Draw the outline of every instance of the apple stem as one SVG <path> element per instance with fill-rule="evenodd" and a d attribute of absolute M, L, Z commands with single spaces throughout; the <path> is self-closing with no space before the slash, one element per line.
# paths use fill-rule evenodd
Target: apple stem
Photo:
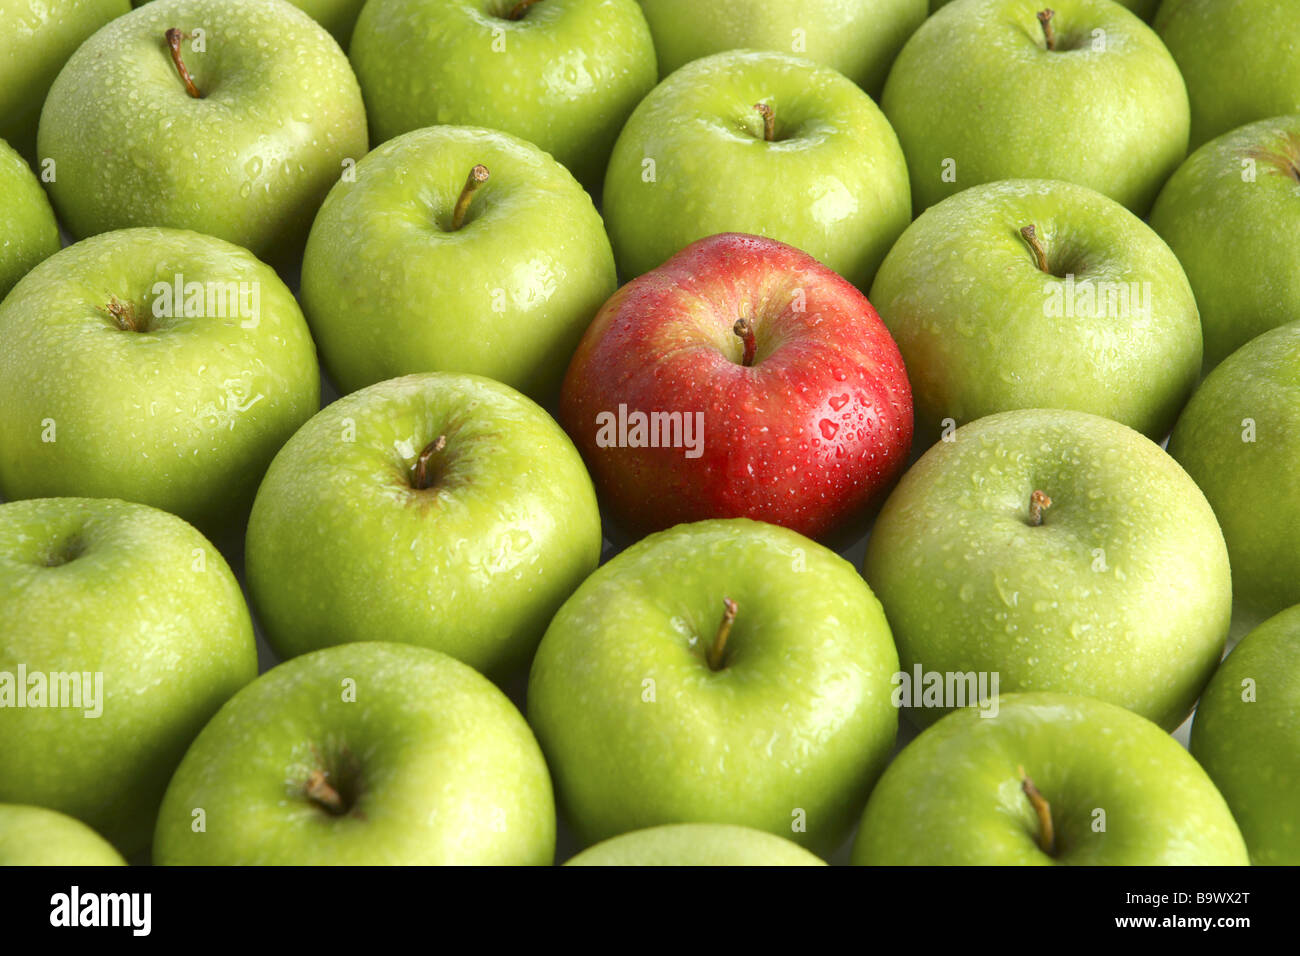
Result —
<path fill-rule="evenodd" d="M 1037 18 L 1042 28 L 1044 35 L 1047 50 L 1052 51 L 1056 50 L 1056 37 L 1052 22 L 1055 12 L 1052 8 L 1047 8 L 1037 13 Z"/>
<path fill-rule="evenodd" d="M 1043 525 L 1045 511 L 1052 506 L 1052 499 L 1040 490 L 1034 490 L 1031 495 L 1029 506 L 1029 524 L 1035 527 Z"/>
<path fill-rule="evenodd" d="M 514 21 L 520 20 L 524 15 L 529 7 L 540 1 L 538 0 L 521 0 L 507 13 L 507 19 Z"/>
<path fill-rule="evenodd" d="M 742 366 L 751 367 L 755 358 L 756 348 L 756 338 L 750 322 L 742 316 L 733 323 L 733 333 L 742 339 L 743 346 Z"/>
<path fill-rule="evenodd" d="M 763 120 L 764 126 L 764 140 L 771 143 L 775 138 L 775 113 L 771 106 L 765 103 L 755 103 L 753 108 L 759 113 Z"/>
<path fill-rule="evenodd" d="M 473 197 L 482 184 L 488 180 L 490 173 L 485 166 L 478 164 L 473 167 L 457 200 L 454 209 L 451 227 L 453 232 L 459 230 L 463 224 Z"/>
<path fill-rule="evenodd" d="M 726 643 L 738 610 L 737 602 L 729 598 L 724 598 L 724 612 L 713 643 L 709 649 L 706 657 L 710 668 L 715 671 L 722 669 L 724 661 Z"/>
<path fill-rule="evenodd" d="M 308 777 L 304 792 L 308 798 L 333 815 L 337 816 L 346 813 L 346 808 L 339 793 L 328 781 L 325 774 L 319 770 L 313 770 Z"/>
<path fill-rule="evenodd" d="M 195 84 L 183 60 L 181 52 L 181 45 L 185 35 L 179 28 L 170 28 L 165 32 L 165 37 L 168 44 L 173 62 L 185 86 L 187 93 L 193 98 L 202 98 L 202 94 Z"/>
<path fill-rule="evenodd" d="M 1035 255 L 1037 267 L 1044 273 L 1050 272 L 1045 248 L 1037 234 L 1036 225 L 1030 224 L 1020 228 L 1020 233 Z"/>
<path fill-rule="evenodd" d="M 413 468 L 411 482 L 411 487 L 416 490 L 426 490 L 432 483 L 433 477 L 430 466 L 431 458 L 445 448 L 447 443 L 445 435 L 440 435 L 436 440 L 428 444 L 421 452 Z"/>
<path fill-rule="evenodd" d="M 1030 801 L 1037 815 L 1039 823 L 1038 843 L 1041 850 L 1048 855 L 1053 855 L 1056 849 L 1054 826 L 1049 803 L 1043 796 L 1026 773 L 1023 766 L 1018 766 L 1018 772 L 1022 780 L 1022 789 Z"/>
<path fill-rule="evenodd" d="M 107 311 L 121 331 L 140 332 L 142 328 L 133 308 L 129 305 L 113 297 L 107 307 Z"/>

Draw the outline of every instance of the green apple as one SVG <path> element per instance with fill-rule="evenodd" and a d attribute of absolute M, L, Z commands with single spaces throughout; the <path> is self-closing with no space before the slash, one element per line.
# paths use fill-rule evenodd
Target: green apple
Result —
<path fill-rule="evenodd" d="M 533 734 L 515 706 L 483 676 L 446 655 L 428 649 L 388 643 L 368 642 L 326 649 L 276 666 L 232 698 L 203 730 L 184 757 L 169 786 L 159 814 L 153 850 L 156 865 L 550 865 L 555 851 L 555 810 L 548 770 Z"/>
<path fill-rule="evenodd" d="M 369 0 L 357 22 L 349 52 L 363 90 L 373 138 L 381 142 L 411 130 L 434 125 L 457 125 L 492 128 L 513 134 L 549 152 L 589 189 L 598 190 L 615 139 L 629 114 L 656 82 L 656 60 L 651 34 L 636 0 Z"/>
<path fill-rule="evenodd" d="M 794 531 L 745 519 L 724 519 L 685 524 L 647 537 L 608 562 L 582 585 L 554 617 L 534 659 L 527 694 L 528 715 L 551 765 L 559 800 L 580 840 L 587 845 L 628 831 L 671 823 L 729 823 L 763 830 L 825 852 L 844 837 L 893 747 L 898 721 L 890 691 L 898 660 L 880 604 L 847 561 Z"/>
<path fill-rule="evenodd" d="M 1150 217 L 1151 225 L 1169 245 L 1182 263 L 1198 303 L 1204 326 L 1206 368 L 1212 368 L 1260 332 L 1300 319 L 1300 265 L 1288 237 L 1300 234 L 1300 114 L 1259 121 L 1229 132 L 1202 146 L 1181 166 L 1161 191 Z"/>
<path fill-rule="evenodd" d="M 1239 636 L 1278 612 L 1300 602 L 1300 331 L 1300 321 L 1262 334 L 1232 354 L 1205 379 L 1182 414 L 1169 441 L 1169 452 L 1198 484 L 1212 506 L 1223 531 L 1231 561 L 1234 596 L 1234 636 Z"/>
<path fill-rule="evenodd" d="M 365 114 L 360 92 L 345 55 L 321 26 L 283 0 L 154 0 L 107 25 L 77 50 L 53 84 L 42 113 L 38 143 L 41 158 L 55 164 L 50 191 L 62 223 L 76 238 L 130 226 L 162 226 L 197 230 L 245 246 L 259 256 L 284 265 L 300 252 L 314 213 L 330 187 L 367 149 Z"/>
<path fill-rule="evenodd" d="M 770 50 L 803 56 L 839 71 L 874 96 L 882 86 L 889 67 L 902 45 L 927 16 L 927 0 L 787 0 L 778 4 L 763 0 L 703 4 L 695 0 L 640 0 L 658 55 L 660 77 L 664 77 L 690 61 L 719 52 L 742 48 Z"/>
<path fill-rule="evenodd" d="M 4 298 L 16 283 L 37 264 L 60 250 L 61 245 L 58 226 L 48 199 L 41 185 L 22 157 L 0 139 L 0 203 L 0 301 Z"/>
<path fill-rule="evenodd" d="M 605 183 L 603 210 L 621 275 L 627 280 L 652 270 L 698 238 L 735 231 L 764 236 L 799 248 L 865 290 L 879 263 L 911 218 L 906 162 L 893 131 L 870 97 L 839 73 L 793 56 L 769 52 L 733 51 L 702 58 L 676 71 L 641 102 L 617 139 Z"/>
<path fill-rule="evenodd" d="M 82 822 L 64 814 L 40 807 L 8 804 L 0 804 L 0 866 L 123 866 L 126 862 L 114 847 Z"/>
<path fill-rule="evenodd" d="M 880 102 L 906 153 L 915 208 L 924 209 L 963 188 L 1013 177 L 1074 181 L 1100 192 L 1144 215 L 1160 187 L 1186 155 L 1189 121 L 1187 93 L 1177 66 L 1152 29 L 1132 13 L 1109 0 L 1013 0 L 957 0 L 930 17 L 905 45 L 890 73 Z"/>
<path fill-rule="evenodd" d="M 1247 865 L 1246 847 L 1226 803 L 1202 769 L 1177 742 L 1152 723 L 1121 708 L 1093 699 L 1053 693 L 1003 695 L 997 716 L 985 718 L 972 708 L 954 712 L 922 733 L 890 765 L 869 799 L 853 848 L 853 863 L 860 865 Z"/>
<path fill-rule="evenodd" d="M 56 4 L 45 0 L 0 0 L 0 137 L 33 162 L 36 157 L 36 134 L 42 104 L 59 71 L 80 45 L 103 25 L 132 9 L 128 0 L 60 0 Z"/>
<path fill-rule="evenodd" d="M 0 490 L 8 499 L 50 496 L 117 497 L 149 504 L 180 515 L 224 544 L 238 539 L 260 478 L 278 449 L 319 407 L 319 373 L 308 329 L 294 298 L 275 272 L 243 249 L 218 239 L 179 230 L 139 228 L 98 235 L 60 251 L 27 274 L 0 306 Z"/>
<path fill-rule="evenodd" d="M 1242 831 L 1254 865 L 1300 865 L 1300 605 L 1272 617 L 1238 644 L 1215 674 L 1200 701 L 1192 727 L 1190 749 L 1224 795 Z"/>
<path fill-rule="evenodd" d="M 1191 144 L 1194 148 L 1243 124 L 1285 114 L 1300 113 L 1300 58 L 1296 54 L 1293 38 L 1300 32 L 1300 4 L 1271 0 L 1165 0 L 1155 19 L 1155 28 L 1184 75 L 1191 108 Z"/>
<path fill-rule="evenodd" d="M 381 639 L 434 647 L 498 678 L 524 668 L 553 613 L 597 565 L 603 539 L 592 482 L 569 438 L 541 408 L 509 387 L 482 377 L 428 372 L 376 384 L 333 403 L 308 422 L 278 453 L 259 489 L 248 526 L 246 560 L 249 587 L 268 641 L 282 658 L 345 642 Z"/>
<path fill-rule="evenodd" d="M 303 262 L 301 296 L 324 364 L 334 382 L 346 392 L 403 374 L 427 371 L 469 372 L 497 379 L 543 402 L 554 398 L 583 331 L 617 286 L 612 250 L 591 199 L 568 171 L 536 147 L 507 134 L 486 130 L 441 126 L 407 133 L 382 145 L 357 164 L 354 179 L 335 185 L 312 227 Z"/>
<path fill-rule="evenodd" d="M 1064 182 L 1012 180 L 971 187 L 926 210 L 903 234 L 883 263 L 868 296 L 901 349 L 913 388 L 917 432 L 928 445 L 945 429 L 997 412 L 1021 408 L 1064 408 L 1089 412 L 1117 420 L 1158 441 L 1164 437 L 1199 379 L 1202 346 L 1197 304 L 1176 256 L 1148 226 L 1118 203 L 1088 188 Z"/>
<path fill-rule="evenodd" d="M 574 856 L 564 865 L 571 866 L 822 866 L 824 861 L 791 841 L 766 832 L 736 825 L 687 823 L 664 825 L 626 833 L 606 840 Z"/>
<path fill-rule="evenodd" d="M 146 506 L 108 499 L 45 498 L 0 505 L 0 802 L 39 805 L 72 815 L 93 827 L 129 856 L 146 847 L 162 794 L 185 749 L 220 706 L 258 672 L 251 620 L 236 580 L 217 549 L 181 519 Z"/>
<path fill-rule="evenodd" d="M 865 555 L 865 577 L 885 607 L 905 671 L 998 676 L 1001 691 L 1050 691 L 1090 696 L 1126 707 L 1172 731 L 1185 719 L 1219 661 L 1229 628 L 1231 585 L 1227 550 L 1210 506 L 1190 478 L 1158 446 L 1124 425 L 1080 411 L 1030 409 L 999 413 L 966 425 L 935 445 L 908 471 L 887 501 L 875 525 Z M 952 706 L 952 701 L 926 702 L 907 711 L 919 725 L 927 725 Z"/>

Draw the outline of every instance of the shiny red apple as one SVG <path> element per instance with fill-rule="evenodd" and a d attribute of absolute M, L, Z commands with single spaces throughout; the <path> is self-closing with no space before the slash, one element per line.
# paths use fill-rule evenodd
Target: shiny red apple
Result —
<path fill-rule="evenodd" d="M 807 254 L 783 243 L 750 235 L 722 234 L 696 241 L 656 269 L 623 286 L 602 308 L 585 334 L 567 372 L 560 401 L 560 420 L 585 458 L 607 512 L 625 531 L 639 535 L 687 521 L 742 516 L 783 525 L 812 537 L 827 538 L 855 530 L 905 467 L 914 426 L 911 393 L 900 351 L 868 300 L 851 284 Z"/>

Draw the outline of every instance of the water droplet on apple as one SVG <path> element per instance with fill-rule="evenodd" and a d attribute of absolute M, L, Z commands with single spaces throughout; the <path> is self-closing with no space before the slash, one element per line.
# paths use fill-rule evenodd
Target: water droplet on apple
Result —
<path fill-rule="evenodd" d="M 839 430 L 839 426 L 828 419 L 821 419 L 819 426 L 822 436 L 828 440 L 833 440 Z"/>

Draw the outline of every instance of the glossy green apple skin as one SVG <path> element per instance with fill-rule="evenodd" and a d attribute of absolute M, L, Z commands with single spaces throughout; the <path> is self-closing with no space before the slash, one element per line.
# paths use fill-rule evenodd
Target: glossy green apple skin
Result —
<path fill-rule="evenodd" d="M 1122 422 L 1158 441 L 1167 434 L 1198 380 L 1201 364 L 1201 328 L 1194 296 L 1177 258 L 1153 231 L 1121 205 L 1085 187 L 1063 182 L 1016 180 L 974 186 L 926 210 L 891 249 L 868 295 L 899 345 L 913 386 L 918 434 L 933 442 L 949 418 L 959 425 L 990 414 L 1020 408 L 1064 408 L 1090 412 Z M 1071 275 L 1074 283 L 1119 283 L 1136 292 L 1127 311 L 1063 308 Z M 1043 273 L 1019 229 L 1031 223 L 1046 250 L 1049 272 Z M 1143 298 L 1150 314 L 1139 314 Z"/>
<path fill-rule="evenodd" d="M 125 861 L 115 848 L 85 824 L 64 814 L 40 807 L 0 803 L 0 866 L 125 866 Z"/>
<path fill-rule="evenodd" d="M 1185 77 L 1191 108 L 1191 144 L 1194 148 L 1241 125 L 1276 116 L 1300 112 L 1300 60 L 1290 39 L 1300 30 L 1300 6 L 1268 0 L 1235 0 L 1229 4 L 1218 0 L 1165 0 L 1155 20 L 1156 29 Z"/>
<path fill-rule="evenodd" d="M 164 865 L 550 865 L 555 850 L 555 811 L 549 772 L 532 732 L 512 703 L 482 675 L 446 655 L 424 648 L 372 641 L 327 649 L 276 666 L 230 700 L 195 740 L 173 778 L 159 814 L 153 848 L 154 863 Z M 334 815 L 305 795 L 307 777 L 320 771 L 345 801 L 346 812 Z M 203 832 L 193 829 L 195 807 L 207 814 Z"/>
<path fill-rule="evenodd" d="M 567 860 L 566 866 L 825 866 L 824 861 L 791 841 L 766 832 L 736 825 L 687 823 L 658 826 L 623 834 L 604 841 Z"/>
<path fill-rule="evenodd" d="M 428 373 L 383 382 L 345 397 L 320 412 L 285 445 L 266 474 L 249 521 L 246 552 L 248 583 L 269 643 L 283 658 L 339 643 L 380 639 L 421 645 L 442 651 L 500 678 L 525 666 L 552 615 L 598 563 L 602 543 L 600 520 L 591 480 L 569 438 L 539 406 L 502 384 L 476 376 Z M 447 445 L 433 460 L 435 484 L 421 491 L 411 487 L 412 470 L 421 451 L 443 435 Z"/>
<path fill-rule="evenodd" d="M 1150 23 L 1160 4 L 1160 0 L 1114 0 L 1122 6 L 1133 12 L 1144 20 Z M 931 13 L 952 2 L 954 0 L 929 0 L 929 7 Z"/>
<path fill-rule="evenodd" d="M 1167 448 L 1199 486 L 1214 510 L 1225 537 L 1232 565 L 1234 592 L 1234 636 L 1239 636 L 1281 610 L 1300 602 L 1300 412 L 1300 322 L 1261 334 L 1227 358 L 1201 384 L 1178 421 Z"/>
<path fill-rule="evenodd" d="M 628 280 L 650 271 L 694 241 L 717 233 L 738 232 L 768 237 L 799 248 L 865 290 L 884 255 L 909 222 L 911 213 L 906 165 L 896 137 L 872 99 L 837 72 L 793 56 L 769 52 L 733 51 L 696 60 L 674 73 L 641 102 L 620 135 L 610 161 L 602 208 L 621 276 Z M 776 140 L 765 142 L 762 118 L 753 106 L 763 101 L 776 115 Z"/>
<path fill-rule="evenodd" d="M 1215 674 L 1200 701 L 1192 727 L 1190 750 L 1220 789 L 1242 831 L 1254 865 L 1300 865 L 1300 605 L 1272 617 L 1238 644 Z"/>
<path fill-rule="evenodd" d="M 904 671 L 998 673 L 1001 692 L 1048 691 L 1086 695 L 1124 706 L 1172 731 L 1185 719 L 1219 661 L 1228 631 L 1232 596 L 1227 550 L 1210 506 L 1190 478 L 1157 445 L 1123 425 L 1079 411 L 1021 410 L 991 415 L 956 430 L 951 441 L 939 441 L 908 471 L 883 508 L 867 546 L 864 575 L 888 614 Z M 1029 525 L 1028 506 L 1035 489 L 1053 499 L 1040 527 Z M 943 714 L 942 708 L 911 708 L 907 714 L 923 727 Z"/>
<path fill-rule="evenodd" d="M 41 108 L 49 89 L 62 67 L 84 40 L 112 19 L 130 11 L 129 0 L 61 0 L 57 4 L 45 0 L 0 0 L 0 136 L 30 161 L 35 161 L 37 128 Z"/>
<path fill-rule="evenodd" d="M 355 182 L 342 181 L 333 188 L 313 225 L 302 269 L 302 300 L 326 367 L 338 387 L 348 392 L 395 376 L 424 371 L 468 372 L 497 379 L 543 402 L 554 399 L 574 349 L 595 314 L 618 287 L 612 252 L 593 201 L 566 169 L 532 145 L 506 134 L 485 130 L 441 126 L 407 133 L 380 146 L 357 165 Z M 490 169 L 490 179 L 475 192 L 462 228 L 451 230 L 453 210 L 470 171 L 478 163 Z"/>
<path fill-rule="evenodd" d="M 894 57 L 927 15 L 927 0 L 786 0 L 778 4 L 762 0 L 743 0 L 727 3 L 700 3 L 695 0 L 640 0 L 658 52 L 660 77 L 665 77 L 686 63 L 719 52 L 737 49 L 760 49 L 799 55 L 839 71 L 872 95 L 878 94 Z"/>
<path fill-rule="evenodd" d="M 190 229 L 228 240 L 278 263 L 290 262 L 302 248 L 314 213 L 348 160 L 358 160 L 367 151 L 366 120 L 360 92 L 347 60 L 333 39 L 307 15 L 278 0 L 155 0 L 104 27 L 72 57 L 52 87 L 41 117 L 38 151 L 57 165 L 50 191 L 62 223 L 76 238 L 136 225 Z M 183 44 L 183 59 L 203 98 L 189 97 L 170 56 L 163 34 L 172 28 L 206 31 L 205 52 L 194 52 L 193 41 Z"/>
<path fill-rule="evenodd" d="M 1206 369 L 1211 369 L 1259 333 L 1300 319 L 1300 272 L 1291 243 L 1282 237 L 1300 234 L 1300 114 L 1252 123 L 1205 144 L 1186 160 L 1164 187 L 1152 211 L 1150 223 L 1180 259 L 1196 297 L 1204 326 Z"/>
<path fill-rule="evenodd" d="M 434 125 L 460 125 L 499 129 L 537 145 L 569 169 L 588 189 L 598 190 L 616 136 L 634 107 L 654 86 L 657 74 L 653 40 L 636 0 L 547 0 L 527 8 L 518 21 L 506 18 L 518 0 L 373 0 L 365 6 L 354 30 L 350 54 L 365 96 L 372 135 L 378 143 L 411 130 Z"/>
<path fill-rule="evenodd" d="M 894 63 L 880 102 L 907 156 L 914 205 L 919 211 L 962 189 L 985 182 L 1021 177 L 1072 181 L 1101 192 L 1141 215 L 1146 214 L 1160 187 L 1187 154 L 1189 118 L 1187 95 L 1180 72 L 1154 32 L 1133 14 L 1109 0 L 1060 0 L 1052 3 L 1058 47 L 1047 51 L 1037 13 L 1045 7 L 1041 0 L 958 0 L 933 15 L 910 39 Z M 1103 49 L 1094 48 L 1094 35 L 1105 39 Z"/>
<path fill-rule="evenodd" d="M 0 491 L 9 499 L 51 496 L 117 497 L 149 504 L 180 515 L 225 545 L 238 538 L 261 476 L 282 444 L 319 408 L 319 372 L 308 328 L 291 293 L 272 269 L 245 250 L 221 240 L 187 231 L 139 228 L 98 235 L 61 251 L 27 274 L 0 307 Z M 244 282 L 259 295 L 258 313 L 229 311 L 225 317 L 153 316 L 165 303 L 154 293 L 155 283 L 173 284 L 178 273 L 188 282 Z M 147 332 L 124 331 L 107 312 L 114 298 L 147 318 Z"/>
<path fill-rule="evenodd" d="M 40 262 L 59 251 L 61 244 L 57 222 L 45 192 L 24 159 L 7 144 L 0 139 L 0 223 L 0 302 L 22 277 Z"/>
<path fill-rule="evenodd" d="M 257 655 L 250 618 L 237 582 L 216 548 L 182 520 L 146 506 L 108 499 L 48 498 L 0 504 L 0 670 L 15 675 L 21 662 L 28 672 L 102 672 L 102 716 L 86 717 L 83 708 L 19 708 L 0 710 L 0 802 L 40 805 L 74 816 L 96 829 L 128 857 L 145 848 L 167 783 L 189 744 L 220 705 L 257 675 Z"/>
<path fill-rule="evenodd" d="M 305 12 L 330 32 L 345 51 L 348 46 L 349 40 L 357 18 L 365 0 L 288 0 L 292 5 Z M 131 0 L 133 6 L 140 6 L 153 0 Z"/>
<path fill-rule="evenodd" d="M 997 717 L 982 717 L 976 708 L 954 712 L 921 734 L 893 761 L 868 800 L 851 857 L 856 865 L 1248 865 L 1246 846 L 1223 798 L 1197 763 L 1177 742 L 1152 723 L 1119 707 L 1089 698 L 1051 693 L 1003 694 Z M 1023 789 L 1022 770 L 1051 806 L 1058 850 L 1051 856 L 1038 847 L 1039 820 Z M 1104 811 L 1104 831 L 1095 831 L 1099 810 Z"/>
<path fill-rule="evenodd" d="M 365 0 L 288 0 L 296 7 L 304 11 L 327 30 L 337 41 L 343 49 L 347 50 L 354 27 Z"/>
<path fill-rule="evenodd" d="M 650 536 L 618 555 L 588 579 L 554 617 L 534 660 L 528 688 L 528 714 L 555 776 L 557 793 L 578 836 L 586 845 L 632 830 L 672 823 L 726 823 L 754 827 L 826 852 L 845 834 L 893 747 L 899 717 L 890 696 L 898 660 L 880 604 L 847 561 L 793 531 L 741 518 L 690 523 Z M 717 632 L 726 597 L 739 605 L 721 670 L 712 671 L 703 654 Z M 807 829 L 794 830 L 802 809 Z"/>

